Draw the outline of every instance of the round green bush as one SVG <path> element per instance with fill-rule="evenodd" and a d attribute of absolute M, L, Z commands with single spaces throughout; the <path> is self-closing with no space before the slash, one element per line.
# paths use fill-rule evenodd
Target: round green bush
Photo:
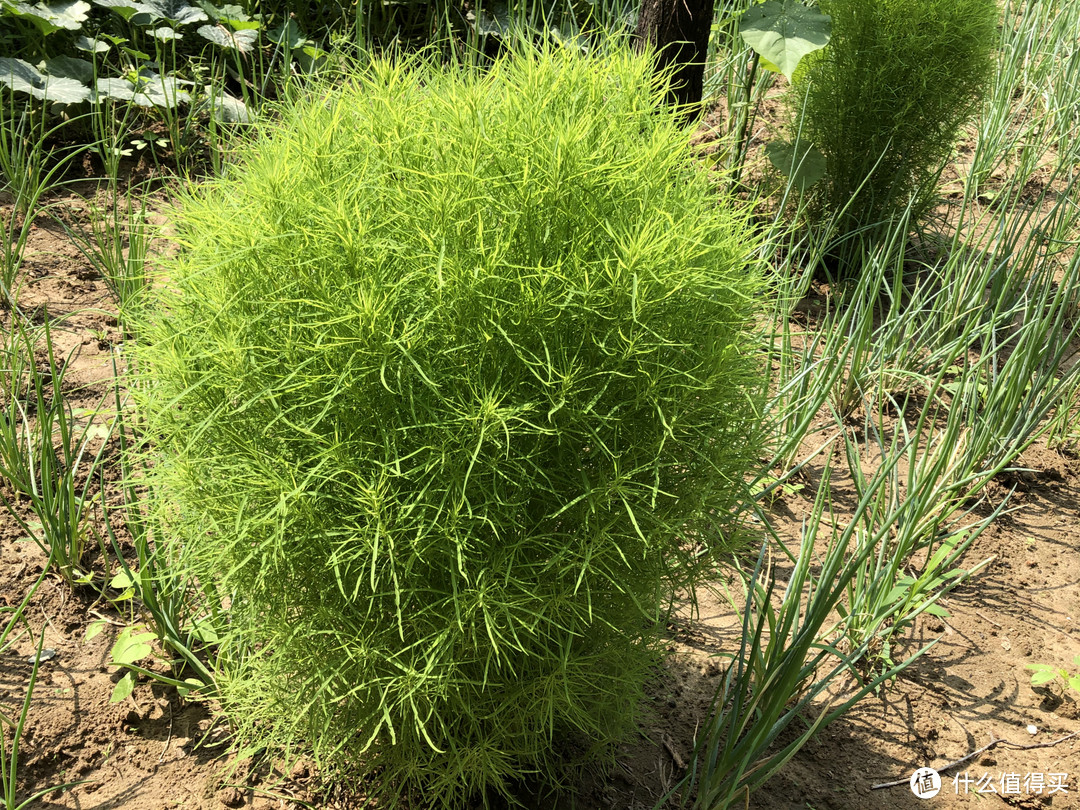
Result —
<path fill-rule="evenodd" d="M 814 143 L 826 157 L 829 169 L 818 194 L 825 214 L 840 213 L 840 231 L 848 233 L 891 221 L 910 206 L 913 221 L 923 215 L 934 202 L 939 169 L 950 155 L 961 127 L 974 115 L 993 75 L 999 9 L 997 0 L 820 0 L 820 9 L 831 16 L 832 37 L 827 47 L 807 57 L 795 73 L 796 100 L 791 107 L 803 140 Z"/>
<path fill-rule="evenodd" d="M 456 807 L 477 794 L 509 791 L 522 776 L 556 781 L 567 753 L 598 753 L 632 729 L 669 604 L 729 545 L 745 475 L 759 454 L 762 370 L 753 332 L 763 283 L 744 216 L 722 201 L 691 155 L 687 133 L 662 111 L 648 60 L 628 54 L 584 58 L 553 49 L 505 59 L 483 73 L 377 62 L 341 86 L 313 91 L 242 148 L 226 177 L 188 193 L 175 214 L 179 253 L 167 264 L 139 353 L 141 409 L 155 449 L 154 505 L 201 582 L 227 599 L 230 620 L 221 644 L 233 664 L 220 683 L 223 705 L 242 737 L 260 743 L 310 745 L 322 764 L 377 776 L 386 791 Z"/>

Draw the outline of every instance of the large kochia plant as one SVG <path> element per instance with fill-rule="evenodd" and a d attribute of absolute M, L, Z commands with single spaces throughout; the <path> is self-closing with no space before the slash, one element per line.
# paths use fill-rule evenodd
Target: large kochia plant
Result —
<path fill-rule="evenodd" d="M 322 764 L 375 773 L 391 798 L 416 790 L 438 805 L 461 806 L 477 795 L 506 792 L 525 774 L 557 782 L 568 755 L 600 752 L 631 730 L 670 600 L 730 545 L 746 470 L 756 462 L 761 373 L 751 331 L 761 284 L 744 221 L 716 192 L 688 151 L 688 135 L 661 109 L 648 61 L 626 54 L 584 58 L 554 49 L 503 60 L 483 74 L 378 62 L 340 87 L 315 89 L 240 151 L 226 178 L 188 195 L 176 212 L 178 255 L 169 263 L 139 351 L 141 407 L 155 445 L 155 507 L 202 582 L 228 597 L 230 623 L 221 642 L 238 664 L 222 680 L 222 700 L 242 736 L 257 743 L 311 745 Z"/>

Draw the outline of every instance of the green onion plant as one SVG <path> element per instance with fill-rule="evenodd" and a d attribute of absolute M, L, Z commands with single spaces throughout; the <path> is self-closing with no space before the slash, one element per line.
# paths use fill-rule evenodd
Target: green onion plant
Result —
<path fill-rule="evenodd" d="M 7 724 L 11 729 L 10 749 L 7 732 L 0 729 L 0 785 L 4 810 L 29 810 L 37 805 L 45 796 L 84 783 L 89 780 L 71 781 L 38 789 L 20 802 L 18 792 L 19 755 L 21 744 L 25 739 L 26 726 L 38 677 L 44 640 L 44 628 L 42 628 L 32 657 L 33 663 L 25 694 L 17 718 L 11 719 L 0 711 L 0 724 Z M 26 605 L 42 581 L 40 577 L 16 611 L 8 620 L 0 637 L 0 651 L 6 651 L 9 634 L 18 619 L 22 618 Z"/>
<path fill-rule="evenodd" d="M 130 334 L 131 325 L 136 321 L 138 308 L 149 287 L 148 252 L 152 237 L 145 197 L 130 186 L 123 195 L 114 190 L 104 210 L 93 203 L 87 203 L 88 230 L 68 225 L 64 220 L 60 221 L 72 242 L 102 278 L 119 312 L 119 318 Z"/>
<path fill-rule="evenodd" d="M 14 397 L 2 416 L 0 474 L 28 499 L 34 517 L 27 519 L 12 499 L 0 491 L 0 500 L 18 525 L 49 557 L 51 565 L 71 584 L 86 580 L 82 560 L 92 541 L 89 517 L 93 509 L 91 490 L 103 458 L 112 423 L 105 424 L 105 434 L 96 453 L 90 449 L 97 439 L 93 418 L 80 428 L 65 390 L 65 378 L 75 351 L 58 360 L 53 342 L 50 322 L 48 318 L 40 328 L 31 328 L 18 321 L 8 339 L 8 386 L 25 397 Z M 33 353 L 41 345 L 47 359 L 47 369 L 38 369 Z"/>
<path fill-rule="evenodd" d="M 857 531 L 862 516 L 874 509 L 878 492 L 877 481 L 884 481 L 897 460 L 885 463 L 881 475 L 863 494 L 850 522 L 842 528 L 830 508 L 831 462 L 827 462 L 811 515 L 805 520 L 798 549 L 787 549 L 777 536 L 764 545 L 753 570 L 738 569 L 745 596 L 742 605 L 732 600 L 741 618 L 742 632 L 738 650 L 725 655 L 727 663 L 706 725 L 700 730 L 689 771 L 676 790 L 702 810 L 744 806 L 751 792 L 768 780 L 818 732 L 927 651 L 935 642 L 917 650 L 897 664 L 859 680 L 857 664 L 871 646 L 867 641 L 850 647 L 845 643 L 845 621 L 837 621 L 835 611 L 866 561 L 876 553 L 890 528 L 886 525 L 867 535 Z M 829 690 L 844 676 L 856 676 L 856 683 L 839 699 L 829 698 Z M 775 548 L 788 579 L 782 594 L 776 593 L 777 569 L 770 561 Z M 901 521 L 911 507 L 900 503 L 888 516 Z M 819 560 L 814 550 L 824 538 L 827 551 Z M 878 617 L 883 624 L 892 618 L 892 611 Z M 823 526 L 832 536 L 820 538 Z"/>
<path fill-rule="evenodd" d="M 0 190 L 11 196 L 13 205 L 2 216 L 0 239 L 0 308 L 12 311 L 16 309 L 21 268 L 28 240 L 36 218 L 40 211 L 43 197 L 63 183 L 63 174 L 74 159 L 85 151 L 85 145 L 62 149 L 51 148 L 47 144 L 69 121 L 50 125 L 42 113 L 17 104 L 13 94 L 0 93 Z"/>
<path fill-rule="evenodd" d="M 162 538 L 154 513 L 144 511 L 143 504 L 153 493 L 139 495 L 149 479 L 145 467 L 147 452 L 137 442 L 137 426 L 131 423 L 131 404 L 124 399 L 120 387 L 121 378 L 114 355 L 114 402 L 117 419 L 114 432 L 118 439 L 121 491 L 119 504 L 103 504 L 102 514 L 108 546 L 116 560 L 119 578 L 125 587 L 123 596 L 137 606 L 141 618 L 156 636 L 165 651 L 171 654 L 172 676 L 134 665 L 126 665 L 129 670 L 181 689 L 186 694 L 194 690 L 206 695 L 213 693 L 215 680 L 226 675 L 229 668 L 217 647 L 219 632 L 226 622 L 221 603 L 209 584 L 204 586 L 188 576 L 189 567 L 168 558 L 169 548 Z M 135 561 L 129 562 L 122 551 L 122 538 L 128 539 L 135 550 Z M 100 468 L 101 490 L 105 490 L 104 471 Z M 122 525 L 117 523 L 117 516 L 122 516 Z"/>

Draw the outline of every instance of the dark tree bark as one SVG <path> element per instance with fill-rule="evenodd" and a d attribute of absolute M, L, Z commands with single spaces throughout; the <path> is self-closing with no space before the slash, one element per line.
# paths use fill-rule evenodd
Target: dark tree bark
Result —
<path fill-rule="evenodd" d="M 656 55 L 656 68 L 658 72 L 669 68 L 673 71 L 668 101 L 690 118 L 699 115 L 703 89 L 703 78 L 709 38 L 713 17 L 715 0 L 642 0 L 635 35 L 637 46 L 651 45 Z"/>

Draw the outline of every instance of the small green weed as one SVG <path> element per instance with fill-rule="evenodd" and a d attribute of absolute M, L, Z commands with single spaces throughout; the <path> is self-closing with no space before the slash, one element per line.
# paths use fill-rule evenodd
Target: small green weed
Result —
<path fill-rule="evenodd" d="M 1076 669 L 1071 672 L 1067 669 L 1047 664 L 1029 664 L 1025 665 L 1027 669 L 1033 670 L 1030 681 L 1033 686 L 1040 686 L 1060 681 L 1062 688 L 1067 688 L 1077 692 L 1077 698 L 1080 698 L 1080 654 L 1071 659 L 1073 665 Z"/>

